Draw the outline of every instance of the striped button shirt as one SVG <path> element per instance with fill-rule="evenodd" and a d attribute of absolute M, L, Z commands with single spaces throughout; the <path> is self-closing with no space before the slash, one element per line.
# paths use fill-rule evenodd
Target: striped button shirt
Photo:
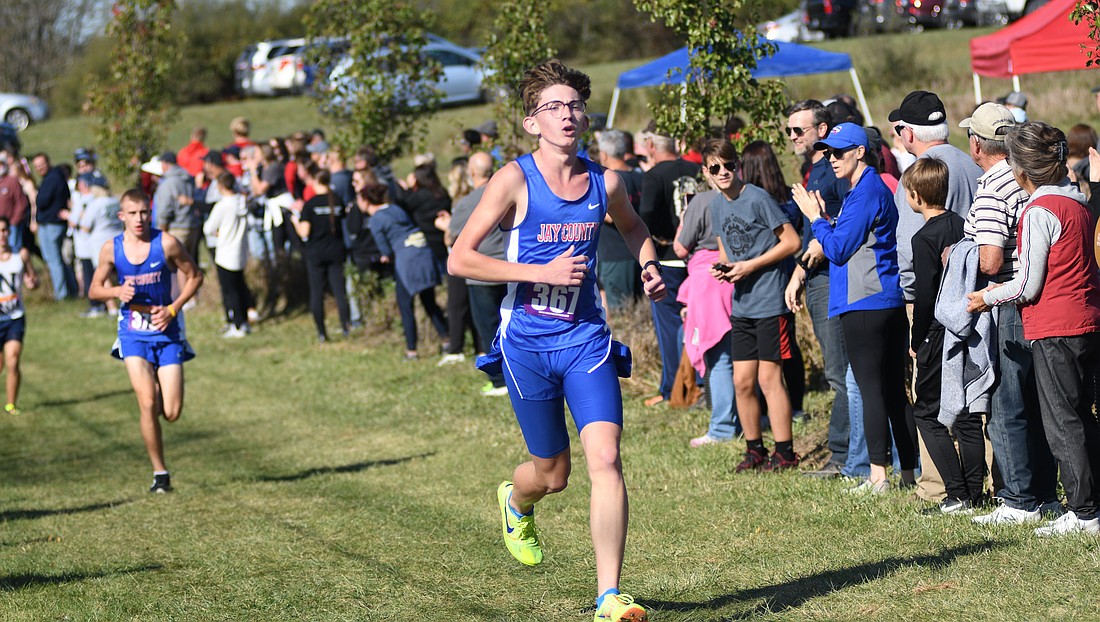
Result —
<path fill-rule="evenodd" d="M 979 245 L 999 246 L 1005 248 L 1004 263 L 996 278 L 997 282 L 1004 282 L 1014 277 L 1018 260 L 1017 238 L 1018 218 L 1030 197 L 1018 184 L 1007 161 L 1002 159 L 978 179 L 978 188 L 964 227 L 965 236 L 972 239 Z"/>

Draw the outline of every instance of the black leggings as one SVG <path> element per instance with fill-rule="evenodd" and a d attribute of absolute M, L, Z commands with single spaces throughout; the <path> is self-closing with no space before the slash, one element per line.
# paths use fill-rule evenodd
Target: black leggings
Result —
<path fill-rule="evenodd" d="M 803 411 L 805 388 L 805 371 L 803 355 L 796 339 L 792 339 L 790 345 L 791 357 L 782 361 L 782 371 L 789 395 L 793 411 Z"/>
<path fill-rule="evenodd" d="M 939 421 L 944 333 L 942 329 L 929 332 L 927 340 L 916 347 L 916 398 L 913 410 L 916 425 L 920 432 L 931 459 L 942 478 L 948 497 L 959 500 L 980 501 L 983 495 L 985 472 L 985 446 L 981 414 L 965 410 L 958 415 L 951 432 Z M 957 451 L 952 435 L 959 442 Z"/>
<path fill-rule="evenodd" d="M 310 293 L 310 306 L 319 336 L 327 336 L 324 320 L 324 292 L 326 279 L 336 301 L 341 327 L 346 333 L 350 324 L 350 314 L 346 292 L 343 266 L 344 260 L 330 261 L 320 261 L 307 259 L 306 264 Z"/>
<path fill-rule="evenodd" d="M 88 300 L 90 308 L 106 309 L 106 305 L 104 302 L 91 300 L 89 296 L 90 288 L 94 271 L 93 259 L 82 259 L 79 260 L 81 265 L 82 281 L 84 295 Z"/>
<path fill-rule="evenodd" d="M 418 334 L 413 304 L 413 297 L 403 285 L 399 276 L 396 280 L 396 299 L 402 322 L 407 351 L 417 351 Z M 447 324 L 442 311 L 435 300 L 435 287 L 423 290 L 417 294 L 432 324 L 442 340 L 447 338 Z"/>
<path fill-rule="evenodd" d="M 480 345 L 472 317 L 468 294 L 468 286 L 464 278 L 447 275 L 447 313 L 449 329 L 449 343 L 450 347 L 446 354 L 458 354 L 463 352 L 465 331 L 468 326 L 473 336 L 473 341 L 476 347 Z"/>
<path fill-rule="evenodd" d="M 218 279 L 221 290 L 227 321 L 235 327 L 239 328 L 247 322 L 247 311 L 251 297 L 245 279 L 243 271 L 233 271 L 216 265 Z"/>
<path fill-rule="evenodd" d="M 892 429 L 901 468 L 905 470 L 914 469 L 917 462 L 916 435 L 915 426 L 905 393 L 908 325 L 904 308 L 882 310 L 850 311 L 841 316 L 842 331 L 853 373 L 863 399 L 865 435 L 871 464 L 881 466 L 890 465 L 888 437 Z"/>

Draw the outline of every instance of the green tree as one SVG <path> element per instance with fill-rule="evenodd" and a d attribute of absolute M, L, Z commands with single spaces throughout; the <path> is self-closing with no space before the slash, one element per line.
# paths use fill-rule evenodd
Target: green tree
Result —
<path fill-rule="evenodd" d="M 176 7 L 174 0 L 116 0 L 112 8 L 113 17 L 108 26 L 108 35 L 113 41 L 111 70 L 107 77 L 94 83 L 89 94 L 88 112 L 95 117 L 96 142 L 103 166 L 117 179 L 126 177 L 136 169 L 141 159 L 163 146 L 168 128 L 179 112 L 172 101 L 171 78 L 184 42 L 182 35 L 172 28 L 172 17 Z"/>
<path fill-rule="evenodd" d="M 751 4 L 743 0 L 634 0 L 638 8 L 685 38 L 690 52 L 690 66 L 687 70 L 688 79 L 681 85 L 665 85 L 656 103 L 651 106 L 658 129 L 665 134 L 690 141 L 703 137 L 713 124 L 721 125 L 730 117 L 740 113 L 750 118 L 740 135 L 738 148 L 757 138 L 777 144 L 785 138 L 781 132 L 781 116 L 787 101 L 782 84 L 776 81 L 757 81 L 751 74 L 759 59 L 774 53 L 774 45 L 757 36 L 754 26 L 745 23 L 741 11 Z"/>
<path fill-rule="evenodd" d="M 550 44 L 546 28 L 546 3 L 539 0 L 504 0 L 497 5 L 498 10 L 482 60 L 486 75 L 485 79 L 486 89 L 494 98 L 494 116 L 500 122 L 502 143 L 518 146 L 532 142 L 522 129 L 521 122 L 525 114 L 518 87 L 526 70 L 552 57 L 555 53 Z"/>
<path fill-rule="evenodd" d="M 1082 45 L 1087 58 L 1084 66 L 1089 67 L 1100 63 L 1100 24 L 1097 19 L 1100 15 L 1100 2 L 1092 0 L 1079 0 L 1071 13 L 1069 18 L 1076 24 L 1080 24 L 1083 20 L 1089 28 L 1089 37 L 1095 43 L 1090 47 Z"/>
<path fill-rule="evenodd" d="M 431 14 L 404 0 L 317 0 L 310 9 L 306 21 L 308 35 L 314 42 L 308 57 L 317 64 L 319 88 L 314 89 L 322 104 L 321 111 L 336 124 L 335 142 L 349 151 L 360 144 L 372 144 L 382 160 L 390 160 L 421 146 L 426 137 L 428 120 L 439 108 L 441 93 L 436 85 L 442 74 L 442 65 L 423 53 L 431 20 Z"/>

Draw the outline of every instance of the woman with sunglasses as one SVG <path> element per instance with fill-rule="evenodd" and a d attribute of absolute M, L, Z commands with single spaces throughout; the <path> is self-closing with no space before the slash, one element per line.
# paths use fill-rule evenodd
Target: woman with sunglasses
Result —
<path fill-rule="evenodd" d="M 882 493 L 891 488 L 886 469 L 890 461 L 890 430 L 898 449 L 902 485 L 912 485 L 917 456 L 915 427 L 911 415 L 907 416 L 905 385 L 908 327 L 898 270 L 896 230 L 898 215 L 892 195 L 875 169 L 864 162 L 869 145 L 865 129 L 850 123 L 842 123 L 833 128 L 825 139 L 816 143 L 814 148 L 825 153 L 838 179 L 847 179 L 852 189 L 845 198 L 840 212 L 832 218 L 824 212 L 824 203 L 818 193 L 808 193 L 801 184 L 793 186 L 793 196 L 801 211 L 807 218 L 831 265 L 829 317 L 839 317 L 852 370 L 864 402 L 864 426 L 871 463 L 869 478 L 850 490 L 863 493 Z"/>

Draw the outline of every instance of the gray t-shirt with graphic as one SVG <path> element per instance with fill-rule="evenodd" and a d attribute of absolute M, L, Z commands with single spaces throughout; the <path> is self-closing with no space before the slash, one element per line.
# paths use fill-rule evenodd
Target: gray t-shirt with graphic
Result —
<path fill-rule="evenodd" d="M 720 238 L 730 262 L 745 261 L 762 255 L 778 243 L 776 230 L 790 221 L 771 196 L 757 186 L 746 184 L 737 198 L 731 202 L 723 193 L 717 193 L 710 205 L 712 224 L 715 232 Z M 762 268 L 735 284 L 733 293 L 731 315 L 735 317 L 758 319 L 778 316 L 789 312 L 783 297 L 788 278 L 781 261 Z"/>

